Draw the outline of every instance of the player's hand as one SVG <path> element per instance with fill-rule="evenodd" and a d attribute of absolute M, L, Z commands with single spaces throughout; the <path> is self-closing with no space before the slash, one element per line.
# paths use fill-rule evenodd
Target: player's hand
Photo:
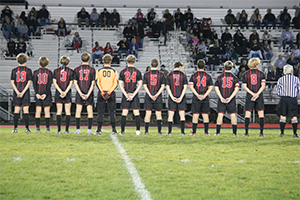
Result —
<path fill-rule="evenodd" d="M 24 92 L 22 92 L 19 94 L 19 98 L 22 98 L 24 94 Z"/>
<path fill-rule="evenodd" d="M 174 102 L 179 103 L 182 101 L 182 98 L 176 98 L 178 99 Z"/>
<path fill-rule="evenodd" d="M 46 94 L 44 94 L 40 96 L 43 101 L 46 97 Z"/>
<path fill-rule="evenodd" d="M 60 97 L 63 98 L 67 95 L 66 94 L 63 90 L 60 94 Z"/>
<path fill-rule="evenodd" d="M 155 102 L 158 97 L 157 93 L 156 95 L 153 96 L 154 99 L 153 99 Z"/>
<path fill-rule="evenodd" d="M 251 101 L 254 101 L 260 96 L 256 93 L 254 93 L 253 97 L 252 95 Z"/>
<path fill-rule="evenodd" d="M 177 101 L 177 97 L 176 99 L 173 95 L 171 98 L 175 103 Z"/>
<path fill-rule="evenodd" d="M 110 96 L 107 92 L 105 92 L 104 96 L 103 96 L 105 100 L 107 100 L 111 97 Z"/>
<path fill-rule="evenodd" d="M 134 97 L 132 93 L 128 93 L 128 99 L 126 100 L 131 101 L 132 101 Z"/>
<path fill-rule="evenodd" d="M 204 95 L 198 95 L 198 99 L 202 101 L 204 99 L 205 99 Z"/>
<path fill-rule="evenodd" d="M 36 94 L 37 99 L 40 99 L 41 98 L 39 94 Z"/>
<path fill-rule="evenodd" d="M 220 99 L 222 103 L 227 103 L 226 99 L 222 98 Z"/>
<path fill-rule="evenodd" d="M 231 100 L 231 98 L 227 98 L 225 99 L 226 103 L 229 103 Z"/>

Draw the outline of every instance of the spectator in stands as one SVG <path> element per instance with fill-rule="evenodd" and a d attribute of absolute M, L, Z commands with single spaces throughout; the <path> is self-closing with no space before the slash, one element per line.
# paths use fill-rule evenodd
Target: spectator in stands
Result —
<path fill-rule="evenodd" d="M 262 34 L 262 38 L 263 42 L 265 40 L 267 40 L 270 45 L 271 43 L 271 41 L 272 37 L 267 30 L 265 30 L 263 36 Z"/>
<path fill-rule="evenodd" d="M 38 22 L 40 26 L 44 26 L 49 23 L 49 19 L 50 15 L 47 9 L 46 8 L 45 3 L 43 6 L 42 4 L 42 8 L 37 12 L 37 22 Z"/>
<path fill-rule="evenodd" d="M 32 15 L 34 19 L 37 20 L 37 12 L 35 8 L 36 7 L 32 7 L 28 14 L 28 18 L 29 20 Z"/>
<path fill-rule="evenodd" d="M 295 58 L 294 54 L 291 54 L 289 59 L 288 59 L 286 63 L 292 66 L 293 66 L 294 73 L 295 74 L 293 75 L 298 77 L 299 71 L 298 72 L 299 64 L 299 60 L 295 59 Z"/>
<path fill-rule="evenodd" d="M 116 9 L 115 8 L 111 14 L 111 26 L 114 27 L 115 25 L 117 28 L 120 22 L 120 16 Z"/>
<path fill-rule="evenodd" d="M 113 54 L 113 50 L 110 43 L 108 42 L 107 42 L 105 47 L 104 50 L 104 54 L 108 54 L 112 55 Z"/>
<path fill-rule="evenodd" d="M 201 22 L 199 27 L 200 29 L 199 31 L 203 33 L 203 37 L 204 36 L 206 40 L 210 38 L 211 38 L 212 33 L 211 30 L 211 26 L 210 28 L 211 22 L 212 24 L 211 18 L 203 18 L 202 20 L 202 24 Z"/>
<path fill-rule="evenodd" d="M 253 30 L 253 32 L 249 37 L 249 42 L 251 46 L 253 44 L 253 40 L 257 40 L 259 43 L 259 36 L 256 30 Z"/>
<path fill-rule="evenodd" d="M 88 12 L 86 11 L 84 7 L 80 8 L 82 9 L 77 13 L 77 18 L 78 26 L 80 27 L 82 26 L 82 22 L 85 22 L 86 27 L 90 26 L 89 25 L 89 22 L 90 16 Z"/>
<path fill-rule="evenodd" d="M 138 60 L 138 56 L 139 46 L 136 42 L 136 40 L 134 37 L 131 41 L 131 43 L 129 45 L 129 53 L 133 55 L 135 55 L 135 56 Z"/>
<path fill-rule="evenodd" d="M 231 33 L 230 33 L 228 28 L 226 28 L 224 33 L 222 34 L 221 39 L 223 44 L 226 43 L 228 43 L 228 41 L 233 39 Z"/>
<path fill-rule="evenodd" d="M 232 56 L 232 52 L 234 51 L 234 45 L 232 44 L 232 40 L 229 40 L 228 42 L 224 44 L 224 49 L 225 53 L 224 55 L 220 55 L 220 59 L 226 60 L 230 60 Z"/>
<path fill-rule="evenodd" d="M 197 36 L 198 35 L 194 35 L 194 37 L 192 39 L 193 53 L 195 54 L 198 48 L 199 44 L 199 40 Z"/>
<path fill-rule="evenodd" d="M 274 82 L 278 80 L 278 75 L 275 70 L 275 68 L 276 67 L 272 66 L 271 65 L 270 70 L 267 75 L 267 81 L 274 81 Z M 270 87 L 270 89 L 275 88 L 273 87 L 277 84 L 275 83 L 267 83 L 269 89 Z"/>
<path fill-rule="evenodd" d="M 202 59 L 202 60 L 206 61 L 206 53 L 204 52 L 200 49 L 198 50 L 197 51 L 196 55 L 192 56 L 194 59 L 194 63 L 195 65 L 198 61 L 198 60 Z"/>
<path fill-rule="evenodd" d="M 139 48 L 143 48 L 143 44 L 145 33 L 144 34 L 144 29 L 141 24 L 137 23 L 136 22 L 134 29 L 134 36 L 136 40 L 136 42 L 139 46 Z"/>
<path fill-rule="evenodd" d="M 259 12 L 259 10 L 257 7 L 254 11 L 254 12 L 250 19 L 250 22 L 254 24 L 254 26 L 258 28 L 259 30 L 260 28 L 262 18 Z"/>
<path fill-rule="evenodd" d="M 240 27 L 242 30 L 245 26 L 248 30 L 248 15 L 245 10 L 242 10 L 241 15 L 240 13 L 239 20 Z"/>
<path fill-rule="evenodd" d="M 181 13 L 180 8 L 177 8 L 177 10 L 175 14 L 174 13 L 175 24 L 177 29 L 179 29 L 183 30 L 184 28 L 183 24 L 184 20 L 184 15 Z"/>
<path fill-rule="evenodd" d="M 1 12 L 1 21 L 2 23 L 5 22 L 5 18 L 8 17 L 10 20 L 11 22 L 13 19 L 12 15 L 13 17 L 13 12 L 7 4 Z"/>
<path fill-rule="evenodd" d="M 246 71 L 249 70 L 248 64 L 247 63 L 247 59 L 243 59 L 242 62 L 243 63 L 239 66 L 239 70 L 238 75 L 239 80 L 243 80 L 243 76 Z"/>
<path fill-rule="evenodd" d="M 225 22 L 230 25 L 231 29 L 232 29 L 234 23 L 235 25 L 237 23 L 237 21 L 235 17 L 232 13 L 232 11 L 230 8 L 227 12 L 227 15 L 225 17 Z"/>
<path fill-rule="evenodd" d="M 247 40 L 241 32 L 240 30 L 237 30 L 235 34 L 234 35 L 234 40 L 235 52 L 240 55 L 246 54 L 248 53 L 247 50 L 248 43 Z"/>
<path fill-rule="evenodd" d="M 123 39 L 118 42 L 117 46 L 119 46 L 118 53 L 119 58 L 121 58 L 122 54 L 125 54 L 126 56 L 128 55 L 129 45 L 129 44 L 126 37 L 124 35 Z"/>
<path fill-rule="evenodd" d="M 124 28 L 123 32 L 123 36 L 127 38 L 127 41 L 131 41 L 134 36 L 134 29 L 132 28 L 130 23 L 129 22 L 125 28 Z"/>
<path fill-rule="evenodd" d="M 298 46 L 295 44 L 293 49 L 291 50 L 291 54 L 292 54 L 296 57 L 294 58 L 300 61 L 300 49 L 296 47 Z"/>
<path fill-rule="evenodd" d="M 191 31 L 192 29 L 195 36 L 196 34 L 199 38 L 200 23 L 199 23 L 197 18 L 194 18 L 194 19 L 191 25 Z"/>
<path fill-rule="evenodd" d="M 288 9 L 286 8 L 285 7 L 282 13 L 281 12 L 280 18 L 281 24 L 283 29 L 287 29 L 285 28 L 290 26 L 291 17 L 289 13 L 288 14 Z"/>
<path fill-rule="evenodd" d="M 209 40 L 209 44 L 215 44 L 217 48 L 218 46 L 219 48 L 219 41 L 217 32 L 214 30 L 212 32 L 211 38 Z"/>
<path fill-rule="evenodd" d="M 207 41 L 202 32 L 199 32 L 199 36 L 198 39 L 199 37 L 199 42 L 200 42 L 204 41 L 206 44 Z"/>
<path fill-rule="evenodd" d="M 231 70 L 231 73 L 235 75 L 236 76 L 238 76 L 239 70 L 240 69 L 236 66 L 235 62 L 233 62 L 233 66 Z"/>
<path fill-rule="evenodd" d="M 96 8 L 93 8 L 93 10 L 90 15 L 90 18 L 89 23 L 91 27 L 95 27 L 93 26 L 99 27 L 99 17 L 100 17 L 99 13 L 98 13 Z"/>
<path fill-rule="evenodd" d="M 289 44 L 290 45 L 290 49 L 294 48 L 293 47 L 293 39 L 294 39 L 293 35 L 291 31 L 289 31 L 289 27 L 286 27 L 284 31 L 282 32 L 281 37 L 283 49 L 284 51 L 286 47 L 286 44 Z"/>
<path fill-rule="evenodd" d="M 273 14 L 271 9 L 269 9 L 271 8 L 267 9 L 267 14 L 264 16 L 263 21 L 265 25 L 265 26 L 267 29 L 269 25 L 272 25 L 274 30 L 275 28 L 276 22 L 276 18 L 274 14 Z"/>
<path fill-rule="evenodd" d="M 146 19 L 140 8 L 137 10 L 137 12 L 134 17 L 134 19 L 144 27 L 145 25 Z"/>
<path fill-rule="evenodd" d="M 151 29 L 151 32 L 148 36 L 148 37 L 153 38 L 159 38 L 160 34 L 160 26 L 161 26 L 159 21 L 156 20 L 158 19 L 154 19 L 153 22 Z"/>
<path fill-rule="evenodd" d="M 24 40 L 22 39 L 24 38 L 20 38 L 18 43 L 17 46 L 17 50 L 16 48 L 17 54 L 21 53 L 25 53 L 27 49 L 27 46 Z"/>
<path fill-rule="evenodd" d="M 36 31 L 37 27 L 37 23 L 36 20 L 35 20 L 33 15 L 30 15 L 30 16 L 27 22 L 28 30 L 28 36 L 35 36 Z"/>
<path fill-rule="evenodd" d="M 28 40 L 28 28 L 24 21 L 22 20 L 19 26 L 18 25 L 18 30 L 17 28 L 19 35 L 19 37 L 25 39 L 23 40 Z"/>
<path fill-rule="evenodd" d="M 155 11 L 154 12 L 154 8 L 151 8 L 149 13 L 148 11 L 147 17 L 148 25 L 151 29 L 153 22 L 153 21 L 156 17 L 157 19 L 157 15 Z"/>
<path fill-rule="evenodd" d="M 14 27 L 9 18 L 6 18 L 6 24 L 5 22 L 2 29 L 4 37 L 8 40 L 10 37 L 14 38 L 16 37 L 14 33 Z"/>
<path fill-rule="evenodd" d="M 276 71 L 278 75 L 278 77 L 281 77 L 283 73 L 283 68 L 286 64 L 286 62 L 282 55 L 281 54 L 277 57 L 279 58 L 275 61 L 274 66 L 276 67 Z"/>
<path fill-rule="evenodd" d="M 104 8 L 100 15 L 100 23 L 102 27 L 110 27 L 111 20 L 110 15 L 110 13 L 106 10 L 108 9 Z"/>
<path fill-rule="evenodd" d="M 6 56 L 14 57 L 16 54 L 16 44 L 13 39 L 13 38 L 10 37 L 8 43 L 7 42 L 8 55 Z"/>
<path fill-rule="evenodd" d="M 58 23 L 58 36 L 61 36 L 61 31 L 64 37 L 65 35 L 66 37 L 66 24 L 64 19 L 62 18 L 60 18 L 60 21 Z"/>
<path fill-rule="evenodd" d="M 20 25 L 21 21 L 22 21 L 19 17 L 19 15 L 16 15 L 14 22 L 13 20 L 12 23 L 13 24 L 15 29 L 13 30 L 17 30 L 19 25 Z"/>
<path fill-rule="evenodd" d="M 77 53 L 79 53 L 79 50 L 82 46 L 82 41 L 81 37 L 80 37 L 78 32 L 75 32 L 72 42 L 72 46 L 75 47 L 73 48 L 77 50 Z"/>
<path fill-rule="evenodd" d="M 169 31 L 173 31 L 174 29 L 174 20 L 172 15 L 170 14 L 168 9 L 166 9 L 164 14 L 163 17 L 164 18 L 166 19 L 165 22 L 167 26 L 167 30 Z"/>
<path fill-rule="evenodd" d="M 272 48 L 270 44 L 269 45 L 268 40 L 263 40 L 263 44 L 262 48 L 265 61 L 266 60 L 271 60 L 273 56 Z"/>
<path fill-rule="evenodd" d="M 19 18 L 22 19 L 22 22 L 23 20 L 26 25 L 27 23 L 28 17 L 27 19 L 25 11 L 22 11 Z"/>
<path fill-rule="evenodd" d="M 161 67 L 160 71 L 164 74 L 165 79 L 169 73 L 166 69 L 165 65 L 163 65 L 165 64 L 161 65 L 160 69 Z"/>
<path fill-rule="evenodd" d="M 300 47 L 300 29 L 296 36 L 296 43 L 299 49 Z"/>
<path fill-rule="evenodd" d="M 95 46 L 92 50 L 92 60 L 93 64 L 95 64 L 96 58 L 100 60 L 100 63 L 102 63 L 102 58 L 104 54 L 104 50 L 103 47 L 99 46 L 99 43 L 97 42 L 95 42 Z"/>
<path fill-rule="evenodd" d="M 145 73 L 151 70 L 151 67 L 149 66 L 147 66 L 145 72 L 143 73 Z"/>
<path fill-rule="evenodd" d="M 194 36 L 192 28 L 191 30 L 187 31 L 186 35 L 186 39 L 188 44 L 191 45 L 193 44 L 193 40 L 192 40 Z"/>
<path fill-rule="evenodd" d="M 193 21 L 194 17 L 192 11 L 191 13 L 191 8 L 188 8 L 187 12 L 184 14 L 184 30 L 188 29 L 187 28 L 187 26 L 190 26 Z"/>
<path fill-rule="evenodd" d="M 199 44 L 198 48 L 198 52 L 200 49 L 202 52 L 206 54 L 207 50 L 207 48 L 205 44 L 205 41 L 203 41 Z"/>
<path fill-rule="evenodd" d="M 254 57 L 258 57 L 262 60 L 263 59 L 263 55 L 262 54 L 260 45 L 258 41 L 259 40 L 254 39 L 252 42 L 251 49 L 248 57 L 249 59 Z"/>

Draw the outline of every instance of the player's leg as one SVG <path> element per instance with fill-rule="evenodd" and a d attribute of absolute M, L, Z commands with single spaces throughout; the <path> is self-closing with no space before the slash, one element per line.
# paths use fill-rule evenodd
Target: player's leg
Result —
<path fill-rule="evenodd" d="M 11 131 L 16 133 L 18 131 L 17 127 L 18 129 L 18 119 L 19 121 L 21 107 L 19 106 L 15 106 L 14 109 L 14 129 L 15 130 Z"/>
<path fill-rule="evenodd" d="M 259 119 L 260 131 L 260 136 L 263 137 L 264 137 L 263 131 L 264 129 L 264 110 L 260 110 L 256 111 L 258 112 Z"/>
<path fill-rule="evenodd" d="M 87 105 L 88 119 L 88 129 L 87 134 L 92 134 L 91 127 L 92 129 L 93 117 L 93 105 Z"/>
<path fill-rule="evenodd" d="M 204 131 L 206 136 L 209 135 L 208 128 L 209 130 L 209 114 L 207 113 L 202 113 L 202 115 L 204 126 Z"/>
<path fill-rule="evenodd" d="M 46 127 L 47 133 L 51 133 L 50 130 L 50 110 L 51 106 L 47 106 L 45 107 L 44 108 L 45 117 Z"/>
<path fill-rule="evenodd" d="M 233 133 L 234 136 L 237 136 L 237 120 L 236 113 L 232 113 L 230 114 L 231 118 L 231 121 Z"/>
<path fill-rule="evenodd" d="M 25 106 L 23 106 L 23 114 L 24 112 L 23 116 L 25 123 L 25 128 L 26 126 L 25 131 L 26 132 L 32 133 L 31 132 L 29 128 L 29 106 L 27 105 Z"/>
<path fill-rule="evenodd" d="M 168 113 L 168 134 L 166 135 L 170 135 L 172 132 L 172 126 L 174 114 L 175 112 L 173 110 L 169 110 Z"/>
<path fill-rule="evenodd" d="M 196 135 L 197 125 L 198 125 L 199 113 L 193 113 L 192 124 L 192 131 L 191 135 L 195 135 L 194 134 Z"/>
<path fill-rule="evenodd" d="M 295 138 L 299 137 L 297 133 L 297 131 L 298 121 L 297 116 L 295 116 L 291 119 L 293 130 L 293 137 Z"/>
<path fill-rule="evenodd" d="M 148 131 L 151 117 L 152 111 L 150 110 L 146 110 L 146 114 L 144 119 L 145 125 L 145 133 L 143 134 L 148 134 Z"/>
<path fill-rule="evenodd" d="M 80 134 L 80 122 L 82 109 L 82 105 L 80 104 L 76 104 L 76 111 L 75 115 L 76 123 L 76 129 L 77 129 L 75 133 L 78 134 Z"/>
<path fill-rule="evenodd" d="M 116 129 L 116 98 L 115 93 L 114 91 L 111 95 L 111 96 L 108 100 L 108 110 L 110 118 L 110 122 L 112 127 L 112 134 L 118 134 L 117 130 Z"/>
<path fill-rule="evenodd" d="M 128 114 L 128 109 L 122 109 L 121 125 L 121 133 L 122 135 L 125 134 L 126 119 L 126 118 Z"/>
<path fill-rule="evenodd" d="M 249 136 L 248 132 L 249 128 L 250 121 L 251 115 L 251 111 L 247 110 L 245 112 L 245 123 L 244 124 L 245 128 L 245 132 L 244 136 Z"/>
<path fill-rule="evenodd" d="M 161 131 L 162 125 L 162 112 L 160 111 L 155 111 L 156 115 L 157 122 L 158 132 L 159 135 L 162 135 Z"/>
<path fill-rule="evenodd" d="M 71 103 L 69 102 L 70 103 L 65 103 L 65 107 L 66 119 L 66 124 L 65 133 L 68 134 L 70 133 L 69 129 L 71 114 Z"/>
<path fill-rule="evenodd" d="M 140 135 L 140 114 L 139 109 L 135 109 L 134 108 L 133 113 L 135 117 L 136 129 L 136 134 L 139 135 Z"/>
<path fill-rule="evenodd" d="M 280 128 L 281 132 L 280 137 L 283 137 L 284 135 L 284 131 L 286 123 L 286 116 L 280 115 Z"/>
<path fill-rule="evenodd" d="M 57 127 L 58 128 L 57 133 L 61 133 L 61 119 L 62 121 L 61 117 L 63 105 L 62 103 L 56 103 L 57 111 L 56 113 Z"/>
<path fill-rule="evenodd" d="M 101 95 L 98 94 L 97 105 L 97 114 L 98 112 L 97 120 L 97 129 L 95 133 L 96 134 L 101 135 L 102 123 L 103 123 L 104 115 L 106 104 L 106 102 Z"/>
<path fill-rule="evenodd" d="M 36 132 L 39 133 L 40 133 L 40 122 L 42 107 L 40 106 L 36 106 L 36 111 L 35 115 L 36 123 Z"/>
<path fill-rule="evenodd" d="M 222 122 L 223 124 L 223 119 L 224 113 L 219 112 L 218 115 L 217 119 L 216 132 L 215 136 L 219 136 L 221 128 Z"/>

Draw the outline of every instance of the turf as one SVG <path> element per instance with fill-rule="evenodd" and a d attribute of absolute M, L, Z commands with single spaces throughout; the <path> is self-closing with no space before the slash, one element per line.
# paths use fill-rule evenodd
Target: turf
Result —
<path fill-rule="evenodd" d="M 127 129 L 124 136 L 117 136 L 121 144 L 131 158 L 146 188 L 151 194 L 152 199 L 283 199 L 300 199 L 299 185 L 300 181 L 300 172 L 299 139 L 292 138 L 291 130 L 287 130 L 286 137 L 278 138 L 278 130 L 265 130 L 265 138 L 258 138 L 258 130 L 254 129 L 249 131 L 250 137 L 231 137 L 231 129 L 222 129 L 220 137 L 204 136 L 201 128 L 197 136 L 181 136 L 178 129 L 174 129 L 172 136 L 158 136 L 155 129 L 150 129 L 150 135 L 145 135 L 136 136 L 134 129 Z M 136 199 L 140 199 L 133 186 L 132 180 L 118 151 L 111 140 L 109 133 L 104 133 L 100 136 L 88 135 L 75 135 L 36 133 L 25 134 L 21 128 L 18 133 L 12 134 L 8 128 L 0 128 L 0 199 Z M 238 129 L 238 133 L 243 133 L 243 129 Z"/>

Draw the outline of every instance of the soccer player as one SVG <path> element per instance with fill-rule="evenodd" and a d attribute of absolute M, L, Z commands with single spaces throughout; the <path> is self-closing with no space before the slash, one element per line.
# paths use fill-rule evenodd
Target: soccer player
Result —
<path fill-rule="evenodd" d="M 226 112 L 231 115 L 231 121 L 233 132 L 233 136 L 237 136 L 237 128 L 236 107 L 236 101 L 235 97 L 237 93 L 239 90 L 239 83 L 237 77 L 232 74 L 231 71 L 233 64 L 231 61 L 225 61 L 224 66 L 225 71 L 223 74 L 219 75 L 216 82 L 215 83 L 215 91 L 219 98 L 217 108 L 218 114 L 216 132 L 215 136 L 219 136 L 222 123 L 223 123 L 223 117 Z"/>
<path fill-rule="evenodd" d="M 13 133 L 17 133 L 18 131 L 18 119 L 19 121 L 21 107 L 23 107 L 25 126 L 26 127 L 25 132 L 27 133 L 31 133 L 30 129 L 29 128 L 29 111 L 30 97 L 30 93 L 29 88 L 32 81 L 32 70 L 27 67 L 26 66 L 26 62 L 28 61 L 28 57 L 25 53 L 21 53 L 16 57 L 17 63 L 18 61 L 19 66 L 13 69 L 11 73 L 11 84 L 13 88 L 13 94 L 14 116 L 14 128 Z"/>
<path fill-rule="evenodd" d="M 162 121 L 162 117 L 161 112 L 163 108 L 162 95 L 161 95 L 165 87 L 165 81 L 164 74 L 157 69 L 158 65 L 159 64 L 157 59 L 153 59 L 151 62 L 151 70 L 145 73 L 144 75 L 143 82 L 143 86 L 146 92 L 144 104 L 144 107 L 146 111 L 145 120 L 145 131 L 144 135 L 148 135 L 148 130 L 151 117 L 152 110 L 154 109 L 156 114 L 157 123 L 158 131 L 158 135 L 162 135 L 161 131 Z"/>
<path fill-rule="evenodd" d="M 107 54 L 103 56 L 102 60 L 104 64 L 104 67 L 99 70 L 96 74 L 96 84 L 99 90 L 98 94 L 97 103 L 98 118 L 97 119 L 98 127 L 95 133 L 96 134 L 101 135 L 101 129 L 103 121 L 105 109 L 107 105 L 110 118 L 110 122 L 112 127 L 112 134 L 118 134 L 117 130 L 116 129 L 116 97 L 115 90 L 118 85 L 118 76 L 117 71 L 111 68 L 112 56 L 108 54 Z"/>
<path fill-rule="evenodd" d="M 168 74 L 166 81 L 166 89 L 169 95 L 168 104 L 169 104 L 168 119 L 168 131 L 167 135 L 171 135 L 172 133 L 172 126 L 174 114 L 177 109 L 179 112 L 181 127 L 181 135 L 187 135 L 184 133 L 185 121 L 185 110 L 187 109 L 187 105 L 185 95 L 187 88 L 188 85 L 186 75 L 181 71 L 184 67 L 183 63 L 179 62 L 176 62 L 173 64 L 174 70 Z"/>
<path fill-rule="evenodd" d="M 93 91 L 95 84 L 95 69 L 90 66 L 89 67 L 90 54 L 85 52 L 81 54 L 81 56 L 82 64 L 74 69 L 74 85 L 77 91 L 75 100 L 76 106 L 76 112 L 75 116 L 76 120 L 76 134 L 80 134 L 80 121 L 82 109 L 83 105 L 85 105 L 87 109 L 88 115 L 88 129 L 87 134 L 92 134 L 91 127 L 92 129 L 93 116 L 93 112 L 94 96 Z"/>
<path fill-rule="evenodd" d="M 250 120 L 251 115 L 251 111 L 256 108 L 257 112 L 258 112 L 260 129 L 260 137 L 264 137 L 263 131 L 264 127 L 264 107 L 263 90 L 265 89 L 266 81 L 264 74 L 259 70 L 257 69 L 259 64 L 260 64 L 260 59 L 258 58 L 252 58 L 248 61 L 248 65 L 250 69 L 250 70 L 246 71 L 243 76 L 243 82 L 242 86 L 243 88 L 247 93 L 246 97 L 245 112 L 245 132 L 244 136 L 250 137 L 249 136 L 248 131 Z"/>
<path fill-rule="evenodd" d="M 63 55 L 60 59 L 60 64 L 62 64 L 62 66 L 54 70 L 53 77 L 53 85 L 54 85 L 56 89 L 55 96 L 55 101 L 57 108 L 56 119 L 57 117 L 57 126 L 58 128 L 57 133 L 61 133 L 61 113 L 62 115 L 63 104 L 64 104 L 66 116 L 66 123 L 65 134 L 69 134 L 70 133 L 69 129 L 71 112 L 70 113 L 72 99 L 71 98 L 71 89 L 73 82 L 74 77 L 73 76 L 73 70 L 68 67 L 68 65 L 70 61 L 69 57 Z"/>
<path fill-rule="evenodd" d="M 136 57 L 133 55 L 129 55 L 126 59 L 128 66 L 120 72 L 119 81 L 119 86 L 121 90 L 123 95 L 122 96 L 121 106 L 122 110 L 121 127 L 121 134 L 123 135 L 125 134 L 126 118 L 128 114 L 128 109 L 132 109 L 135 117 L 136 127 L 136 134 L 140 136 L 140 112 L 139 114 L 140 104 L 138 94 L 138 93 L 141 88 L 143 83 L 142 76 L 140 71 L 134 67 L 134 65 L 136 61 Z"/>
<path fill-rule="evenodd" d="M 42 106 L 44 109 L 45 117 L 47 133 L 51 133 L 50 128 L 50 108 L 52 104 L 52 96 L 51 92 L 52 78 L 52 71 L 46 68 L 49 64 L 49 60 L 47 57 L 43 56 L 39 58 L 39 62 L 40 68 L 34 71 L 33 76 L 33 86 L 36 94 L 35 96 L 36 108 L 36 112 L 35 116 L 36 120 L 36 132 L 40 134 L 40 121 L 42 109 Z"/>
<path fill-rule="evenodd" d="M 293 75 L 294 74 L 293 70 L 293 66 L 289 65 L 285 65 L 283 69 L 283 72 L 284 76 L 279 79 L 277 83 L 277 93 L 279 97 L 280 95 L 280 100 L 278 106 L 278 114 L 280 117 L 280 126 L 281 132 L 280 137 L 284 137 L 284 131 L 286 123 L 286 117 L 288 116 L 292 117 L 291 121 L 292 123 L 293 131 L 293 135 L 294 139 L 299 137 L 297 133 L 298 119 L 297 121 L 298 109 L 297 96 L 299 96 L 300 92 L 300 82 L 299 78 Z"/>
<path fill-rule="evenodd" d="M 205 61 L 203 60 L 198 60 L 197 64 L 198 70 L 197 72 L 196 72 L 190 77 L 189 86 L 194 95 L 193 94 L 192 105 L 191 110 L 193 114 L 192 125 L 192 131 L 190 135 L 196 135 L 196 133 L 198 122 L 199 115 L 201 112 L 202 116 L 204 125 L 204 132 L 207 137 L 209 134 L 208 130 L 209 124 L 209 115 L 210 111 L 209 98 L 208 96 L 213 89 L 213 84 L 211 76 L 204 71 L 205 67 Z"/>

